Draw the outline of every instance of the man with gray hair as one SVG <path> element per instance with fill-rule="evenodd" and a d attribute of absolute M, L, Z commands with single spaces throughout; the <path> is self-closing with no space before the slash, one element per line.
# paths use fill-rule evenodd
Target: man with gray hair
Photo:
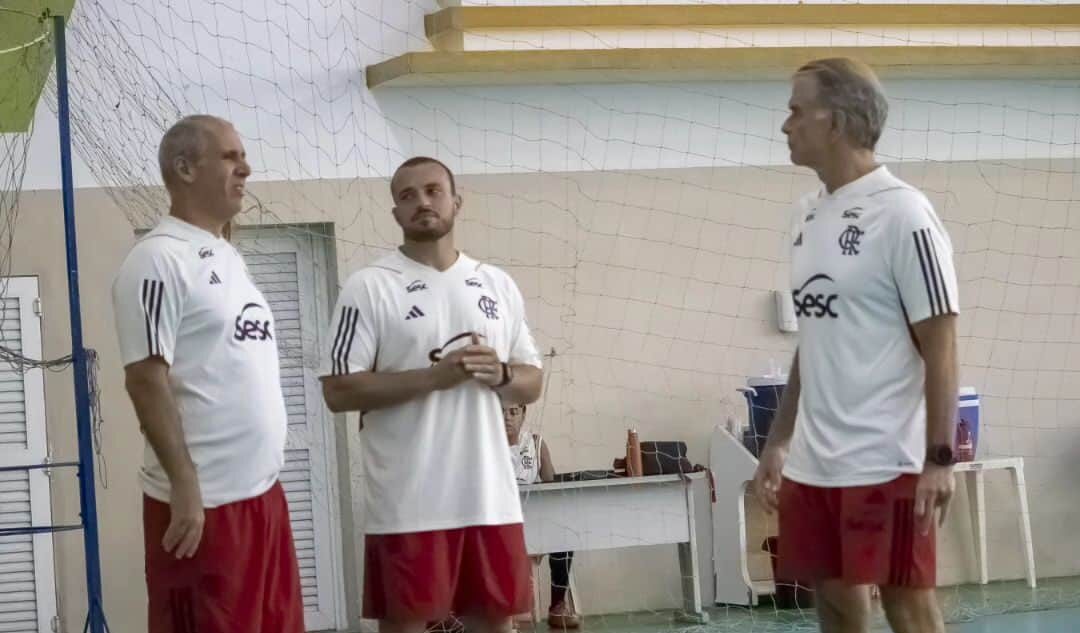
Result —
<path fill-rule="evenodd" d="M 267 301 L 254 284 L 239 253 L 223 236 L 223 230 L 241 210 L 246 179 L 251 173 L 240 138 L 230 122 L 198 114 L 184 118 L 166 132 L 158 150 L 161 173 L 171 200 L 170 212 L 130 250 L 113 283 L 113 302 L 126 386 L 146 441 L 140 479 L 144 494 L 143 515 L 149 633 L 303 633 L 304 625 L 299 573 L 285 495 L 277 477 L 283 465 L 287 423 L 273 320 Z"/>
<path fill-rule="evenodd" d="M 779 577 L 811 582 L 823 633 L 865 633 L 870 628 L 870 586 L 878 585 L 888 621 L 896 633 L 945 633 L 934 591 L 936 583 L 935 514 L 943 519 L 953 491 L 952 454 L 957 398 L 956 317 L 959 307 L 951 241 L 927 197 L 878 164 L 873 153 L 887 117 L 887 104 L 879 81 L 869 67 L 849 59 L 823 59 L 806 64 L 794 74 L 789 116 L 783 125 L 794 164 L 815 170 L 824 187 L 800 201 L 792 241 L 792 285 L 800 338 L 785 392 L 755 475 L 754 488 L 768 510 L 779 510 Z"/>

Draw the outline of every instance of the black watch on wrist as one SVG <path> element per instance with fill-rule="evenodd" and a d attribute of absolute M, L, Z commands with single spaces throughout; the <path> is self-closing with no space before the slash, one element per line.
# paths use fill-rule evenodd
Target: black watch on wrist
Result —
<path fill-rule="evenodd" d="M 951 466 L 955 465 L 955 457 L 952 448 L 944 444 L 939 444 L 928 447 L 926 457 L 927 462 L 940 466 Z"/>
<path fill-rule="evenodd" d="M 512 382 L 513 378 L 513 373 L 511 365 L 505 362 L 501 363 L 503 371 L 503 377 L 501 381 L 495 387 L 496 389 L 504 387 Z"/>

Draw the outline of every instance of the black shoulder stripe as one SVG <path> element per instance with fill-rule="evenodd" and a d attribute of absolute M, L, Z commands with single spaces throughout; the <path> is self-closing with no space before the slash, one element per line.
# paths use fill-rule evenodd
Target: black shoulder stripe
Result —
<path fill-rule="evenodd" d="M 936 254 L 933 248 L 929 229 L 921 229 L 912 233 L 917 253 L 929 302 L 931 316 L 936 316 L 944 313 L 942 296 L 941 296 L 943 280 L 938 269 L 938 263 L 936 259 Z"/>
<path fill-rule="evenodd" d="M 148 355 L 162 355 L 160 340 L 160 320 L 164 291 L 164 284 L 160 280 L 144 279 L 142 284 L 141 299 L 144 316 Z"/>

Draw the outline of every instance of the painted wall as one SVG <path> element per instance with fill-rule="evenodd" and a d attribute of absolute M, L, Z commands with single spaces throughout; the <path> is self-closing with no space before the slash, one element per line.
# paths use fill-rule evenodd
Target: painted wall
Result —
<path fill-rule="evenodd" d="M 506 267 L 521 285 L 541 349 L 555 351 L 547 394 L 532 411 L 531 423 L 547 437 L 559 469 L 603 468 L 621 451 L 626 427 L 636 427 L 644 437 L 687 440 L 693 461 L 706 462 L 709 433 L 730 415 L 745 417 L 735 386 L 773 360 L 787 364 L 796 339 L 776 332 L 769 292 L 785 285 L 786 206 L 773 193 L 776 183 L 798 190 L 813 185 L 810 177 L 783 169 L 720 168 L 634 172 L 468 176 L 461 181 L 467 202 L 460 229 L 462 247 L 471 254 Z M 1076 493 L 1080 364 L 1080 213 L 1075 162 L 901 164 L 898 174 L 929 191 L 955 241 L 964 311 L 961 321 L 962 381 L 983 393 L 983 454 L 1026 456 L 1038 569 L 1045 576 L 1079 573 L 1074 530 L 1080 500 Z M 100 351 L 105 426 L 103 449 L 111 485 L 100 493 L 107 602 L 115 631 L 138 631 L 143 603 L 138 491 L 134 473 L 141 439 L 123 388 L 109 302 L 87 300 L 84 313 L 89 344 Z M 340 270 L 347 272 L 397 242 L 382 181 L 353 182 L 348 198 L 340 195 L 341 182 L 258 184 L 254 192 L 286 222 L 327 219 L 322 213 L 298 211 L 304 200 L 352 201 L 364 207 L 355 216 L 344 210 L 335 217 Z M 585 554 L 574 560 L 578 583 L 591 613 L 674 607 L 679 586 L 673 549 L 649 548 L 637 552 Z M 24 198 L 12 273 L 41 275 L 46 309 L 46 355 L 61 355 L 68 345 L 63 273 L 55 257 L 62 247 L 56 194 L 36 193 Z M 112 272 L 131 239 L 131 225 L 101 190 L 83 190 L 79 196 L 83 297 L 105 297 Z M 1021 576 L 1015 506 L 1006 482 L 990 480 L 992 578 Z M 49 434 L 56 455 L 74 452 L 70 375 L 47 375 Z M 962 500 L 943 533 L 940 566 L 944 584 L 973 579 Z M 66 626 L 79 622 L 82 590 L 81 542 L 74 536 L 61 536 L 57 557 Z M 370 509 L 362 507 L 360 466 L 350 419 L 354 521 L 359 532 Z M 57 483 L 56 516 L 72 518 L 77 502 L 72 485 Z"/>

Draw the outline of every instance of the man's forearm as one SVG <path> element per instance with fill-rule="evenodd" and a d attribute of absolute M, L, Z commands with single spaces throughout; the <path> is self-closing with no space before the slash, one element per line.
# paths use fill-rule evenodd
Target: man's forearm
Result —
<path fill-rule="evenodd" d="M 927 447 L 944 445 L 952 447 L 954 442 L 955 420 L 958 403 L 958 371 L 955 341 L 941 341 L 941 344 L 924 346 L 926 407 L 927 413 Z"/>
<path fill-rule="evenodd" d="M 168 385 L 150 381 L 129 385 L 128 390 L 143 432 L 169 479 L 174 485 L 180 483 L 197 483 L 197 473 L 191 458 L 184 438 L 181 417 Z"/>
<path fill-rule="evenodd" d="M 543 374 L 541 369 L 532 365 L 522 364 L 512 364 L 513 380 L 503 387 L 496 389 L 503 403 L 508 404 L 529 404 L 539 399 L 542 390 Z"/>
<path fill-rule="evenodd" d="M 796 350 L 789 376 L 783 395 L 779 409 L 773 419 L 771 424 L 768 438 L 766 444 L 766 449 L 773 448 L 782 448 L 786 449 L 789 444 L 794 431 L 801 388 L 798 351 Z"/>
<path fill-rule="evenodd" d="M 333 412 L 362 411 L 373 411 L 398 405 L 436 390 L 437 385 L 432 368 L 425 368 L 400 372 L 363 372 L 326 378 L 323 382 L 324 396 L 328 406 Z"/>

